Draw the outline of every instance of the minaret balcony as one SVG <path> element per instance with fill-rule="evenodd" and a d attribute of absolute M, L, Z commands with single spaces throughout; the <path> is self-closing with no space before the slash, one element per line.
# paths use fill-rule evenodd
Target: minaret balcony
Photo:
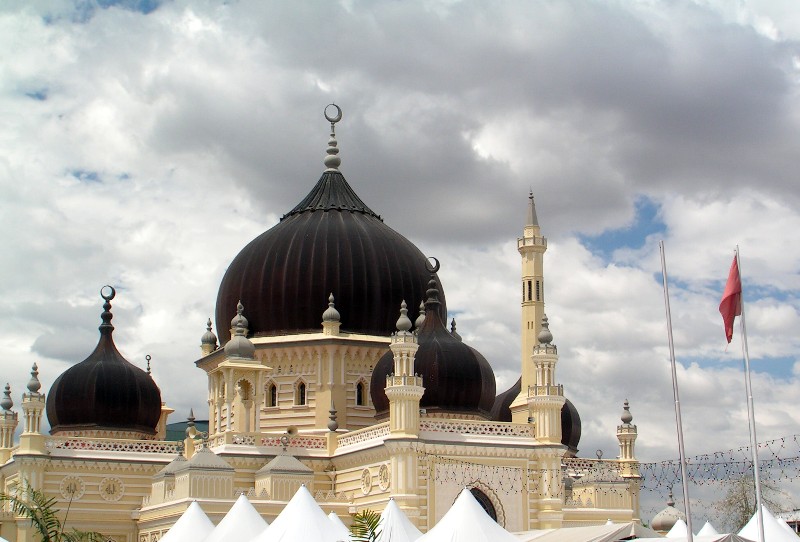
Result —
<path fill-rule="evenodd" d="M 563 385 L 559 384 L 557 385 L 538 385 L 528 386 L 528 397 L 555 396 L 563 396 Z"/>
<path fill-rule="evenodd" d="M 542 236 L 536 236 L 532 237 L 528 237 L 518 238 L 518 250 L 524 247 L 535 246 L 540 246 L 547 247 L 547 239 Z"/>

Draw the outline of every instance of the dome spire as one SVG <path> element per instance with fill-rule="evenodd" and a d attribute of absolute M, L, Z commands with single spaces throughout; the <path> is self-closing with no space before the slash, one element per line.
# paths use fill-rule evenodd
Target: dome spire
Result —
<path fill-rule="evenodd" d="M 450 331 L 452 336 L 461 342 L 462 338 L 457 332 L 456 329 L 456 323 L 455 318 L 452 318 L 451 323 L 451 327 Z"/>
<path fill-rule="evenodd" d="M 401 332 L 407 332 L 411 329 L 412 325 L 410 320 L 407 315 L 408 311 L 406 303 L 404 299 L 401 304 L 400 315 L 396 323 L 397 330 Z"/>
<path fill-rule="evenodd" d="M 335 307 L 335 299 L 333 293 L 331 292 L 328 298 L 328 308 L 324 311 L 322 316 L 323 322 L 339 322 L 341 318 L 339 311 Z"/>
<path fill-rule="evenodd" d="M 34 362 L 32 366 L 31 373 L 31 377 L 27 385 L 27 389 L 32 393 L 38 393 L 39 389 L 41 388 L 41 384 L 38 378 L 38 365 Z"/>
<path fill-rule="evenodd" d="M 421 328 L 424 322 L 426 317 L 425 304 L 424 300 L 421 300 L 419 307 L 419 314 L 414 324 L 416 329 Z"/>
<path fill-rule="evenodd" d="M 339 171 L 339 166 L 341 163 L 341 159 L 338 155 L 339 151 L 338 147 L 338 143 L 335 136 L 335 124 L 342 119 L 342 111 L 340 107 L 334 103 L 332 103 L 325 107 L 324 114 L 325 118 L 331 123 L 331 131 L 325 158 L 324 163 L 327 168 L 326 171 L 330 172 L 335 171 Z M 336 113 L 335 116 L 330 116 L 328 112 L 329 108 L 334 108 Z"/>
<path fill-rule="evenodd" d="M 114 315 L 110 312 L 111 306 L 110 301 L 114 299 L 116 292 L 112 286 L 106 285 L 100 290 L 101 297 L 106 301 L 103 305 L 103 311 L 101 314 L 101 318 L 102 322 L 99 328 L 101 335 L 109 335 L 113 332 L 114 326 L 110 323 Z"/>

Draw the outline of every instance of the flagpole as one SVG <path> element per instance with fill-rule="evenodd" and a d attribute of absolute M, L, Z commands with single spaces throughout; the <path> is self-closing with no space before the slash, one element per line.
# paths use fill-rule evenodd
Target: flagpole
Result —
<path fill-rule="evenodd" d="M 668 288 L 668 283 L 665 258 L 665 250 L 663 240 L 660 240 L 659 245 L 661 260 L 665 307 L 672 378 L 677 431 L 682 485 L 687 527 L 687 542 L 693 542 L 693 533 L 690 506 L 688 487 L 688 480 L 686 468 L 686 459 L 684 445 L 682 422 L 678 388 L 676 366 Z"/>
<path fill-rule="evenodd" d="M 741 334 L 745 373 L 745 380 L 747 397 L 748 417 L 750 433 L 750 440 L 753 466 L 754 480 L 756 499 L 756 511 L 758 530 L 759 542 L 764 542 L 765 539 L 762 507 L 760 473 L 758 455 L 758 443 L 756 435 L 756 431 L 750 367 L 746 330 L 745 312 L 743 294 L 744 288 L 740 294 L 740 308 L 741 312 L 740 327 Z M 738 244 L 735 251 L 735 255 L 740 282 L 742 275 L 740 258 Z"/>

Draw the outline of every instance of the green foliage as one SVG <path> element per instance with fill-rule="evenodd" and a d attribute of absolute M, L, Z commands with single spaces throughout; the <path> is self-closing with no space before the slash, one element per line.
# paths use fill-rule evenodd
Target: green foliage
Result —
<path fill-rule="evenodd" d="M 63 523 L 58 516 L 57 502 L 55 498 L 47 498 L 44 493 L 27 486 L 25 493 L 11 495 L 0 492 L 0 503 L 9 503 L 11 509 L 15 515 L 27 518 L 40 537 L 41 542 L 104 542 L 104 538 L 100 533 L 81 531 L 74 529 L 68 532 L 64 531 L 66 519 Z"/>
<path fill-rule="evenodd" d="M 380 533 L 380 514 L 372 510 L 367 509 L 358 513 L 353 516 L 353 523 L 350 528 L 351 534 L 351 538 L 353 542 L 374 542 Z"/>

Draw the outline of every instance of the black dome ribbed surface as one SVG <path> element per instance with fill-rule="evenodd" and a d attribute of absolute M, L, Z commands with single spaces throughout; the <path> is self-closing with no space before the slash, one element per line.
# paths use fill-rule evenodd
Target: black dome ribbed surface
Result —
<path fill-rule="evenodd" d="M 98 344 L 90 356 L 61 374 L 53 384 L 47 397 L 46 410 L 52 433 L 62 431 L 102 430 L 133 431 L 154 435 L 161 413 L 161 399 L 160 390 L 149 374 L 130 363 L 117 350 L 112 337 L 113 327 L 108 323 L 100 326 L 101 334 Z"/>
<path fill-rule="evenodd" d="M 562 440 L 560 441 L 566 446 L 573 455 L 577 454 L 582 431 L 581 419 L 577 410 L 573 403 L 567 398 L 561 410 Z"/>
<path fill-rule="evenodd" d="M 496 386 L 494 374 L 488 361 L 476 350 L 457 339 L 446 329 L 437 309 L 438 302 L 426 301 L 426 318 L 418 332 L 419 347 L 415 356 L 414 372 L 423 377 L 424 394 L 419 406 L 427 410 L 476 415 L 489 418 L 495 398 Z M 389 402 L 385 393 L 386 377 L 394 371 L 393 353 L 389 351 L 378 361 L 373 372 L 370 388 L 372 400 L 376 411 L 376 417 L 381 418 L 388 416 Z"/>
<path fill-rule="evenodd" d="M 309 194 L 275 226 L 252 241 L 233 259 L 221 283 L 217 298 L 216 317 L 218 337 L 230 338 L 229 323 L 236 313 L 236 305 L 241 299 L 248 322 L 250 335 L 270 335 L 321 330 L 322 315 L 327 306 L 329 293 L 333 293 L 336 308 L 341 315 L 341 329 L 350 332 L 388 336 L 394 329 L 398 308 L 404 299 L 411 307 L 424 298 L 429 273 L 426 269 L 426 258 L 416 246 L 388 226 L 360 200 L 339 171 L 326 171 Z M 446 314 L 444 302 L 441 309 Z"/>

